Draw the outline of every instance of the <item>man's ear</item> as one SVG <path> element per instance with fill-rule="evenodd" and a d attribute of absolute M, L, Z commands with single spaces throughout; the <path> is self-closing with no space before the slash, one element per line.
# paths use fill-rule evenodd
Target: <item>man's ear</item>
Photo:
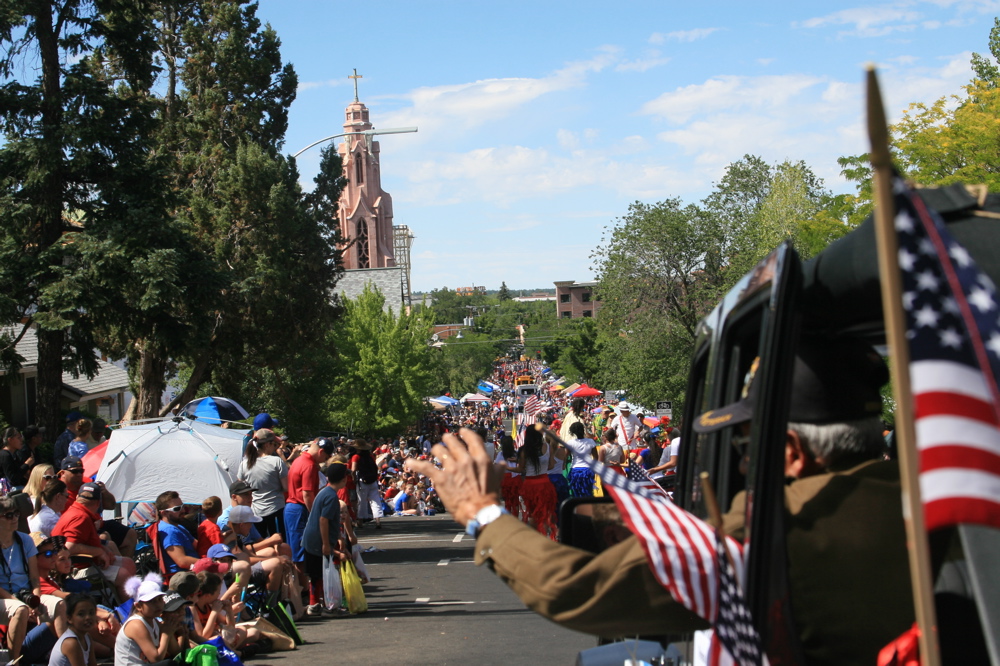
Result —
<path fill-rule="evenodd" d="M 792 430 L 786 430 L 785 457 L 785 477 L 800 478 L 815 474 L 821 469 L 819 464 L 800 437 L 798 433 Z"/>

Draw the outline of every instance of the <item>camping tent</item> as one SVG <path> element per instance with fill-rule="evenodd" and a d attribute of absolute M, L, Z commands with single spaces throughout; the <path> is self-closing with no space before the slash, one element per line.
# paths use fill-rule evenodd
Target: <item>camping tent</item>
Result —
<path fill-rule="evenodd" d="M 592 397 L 601 395 L 604 393 L 597 389 L 591 387 L 583 383 L 577 390 L 573 391 L 571 395 L 574 397 Z"/>
<path fill-rule="evenodd" d="M 198 502 L 209 496 L 228 497 L 228 486 L 235 478 L 242 455 L 242 438 L 248 431 L 230 430 L 186 420 L 168 420 L 117 429 L 113 433 L 95 479 L 104 483 L 120 502 L 135 502 L 150 501 L 166 490 L 176 490 L 185 502 Z"/>

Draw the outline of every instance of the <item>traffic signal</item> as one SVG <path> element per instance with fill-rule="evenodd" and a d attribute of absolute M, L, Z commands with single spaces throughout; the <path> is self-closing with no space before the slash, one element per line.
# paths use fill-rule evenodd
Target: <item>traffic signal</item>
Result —
<path fill-rule="evenodd" d="M 535 354 L 536 358 L 536 360 L 540 360 L 542 359 L 541 352 L 540 350 L 536 350 Z"/>

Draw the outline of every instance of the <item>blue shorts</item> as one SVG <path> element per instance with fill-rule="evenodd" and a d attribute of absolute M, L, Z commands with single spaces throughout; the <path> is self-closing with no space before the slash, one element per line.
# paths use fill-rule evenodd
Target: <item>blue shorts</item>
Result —
<path fill-rule="evenodd" d="M 284 511 L 284 521 L 287 534 L 287 542 L 291 549 L 292 553 L 292 562 L 305 562 L 305 551 L 302 544 L 303 533 L 306 526 L 308 515 L 308 509 L 303 505 L 295 503 L 286 503 Z"/>

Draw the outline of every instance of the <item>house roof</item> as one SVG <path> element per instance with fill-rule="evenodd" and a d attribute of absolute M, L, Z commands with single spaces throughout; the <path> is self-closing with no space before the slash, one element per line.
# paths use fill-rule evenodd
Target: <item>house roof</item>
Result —
<path fill-rule="evenodd" d="M 74 377 L 70 372 L 62 372 L 62 382 L 65 388 L 79 395 L 81 400 L 88 399 L 122 391 L 127 391 L 129 386 L 128 373 L 124 370 L 107 361 L 98 360 L 98 372 L 91 381 L 86 376 Z M 17 353 L 24 359 L 21 369 L 22 374 L 34 371 L 38 360 L 36 335 L 34 326 L 31 326 L 16 346 Z M 22 325 L 0 327 L 0 337 L 20 335 Z"/>

